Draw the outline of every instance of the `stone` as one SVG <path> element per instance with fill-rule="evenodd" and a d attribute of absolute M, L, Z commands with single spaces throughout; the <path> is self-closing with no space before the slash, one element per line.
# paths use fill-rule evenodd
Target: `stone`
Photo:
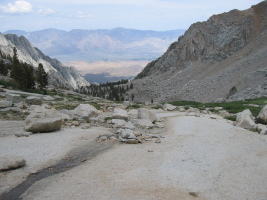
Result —
<path fill-rule="evenodd" d="M 179 111 L 181 112 L 185 112 L 186 111 L 185 108 L 180 108 Z"/>
<path fill-rule="evenodd" d="M 43 100 L 48 101 L 54 101 L 55 99 L 53 97 L 49 96 L 45 96 L 44 95 Z"/>
<path fill-rule="evenodd" d="M 10 94 L 8 93 L 4 96 L 6 96 L 6 100 L 9 101 L 13 102 L 11 103 L 13 104 L 14 103 L 18 103 L 22 101 L 21 96 L 16 94 Z"/>
<path fill-rule="evenodd" d="M 2 101 L 4 100 L 0 101 L 0 108 L 12 107 L 10 106 L 12 106 L 12 102 L 10 101 Z"/>
<path fill-rule="evenodd" d="M 13 106 L 16 107 L 21 108 L 22 109 L 27 107 L 27 104 L 23 102 L 18 102 L 20 103 L 14 103 Z"/>
<path fill-rule="evenodd" d="M 200 117 L 200 112 L 198 112 L 193 115 L 196 117 Z"/>
<path fill-rule="evenodd" d="M 136 119 L 138 120 L 134 120 L 135 127 L 136 126 L 140 128 L 145 129 L 153 128 L 154 126 L 154 124 L 150 121 L 152 120 L 146 119 Z"/>
<path fill-rule="evenodd" d="M 254 128 L 255 124 L 256 125 L 253 119 L 253 117 L 251 111 L 248 109 L 244 110 L 243 112 L 237 113 L 237 117 L 235 125 L 239 127 L 246 128 L 244 129 L 249 129 Z"/>
<path fill-rule="evenodd" d="M 126 123 L 126 121 L 122 119 L 112 119 L 111 122 L 112 123 L 114 128 L 120 128 L 124 127 L 124 126 Z"/>
<path fill-rule="evenodd" d="M 217 116 L 215 115 L 211 115 L 210 118 L 213 119 L 217 119 Z"/>
<path fill-rule="evenodd" d="M 69 115 L 65 114 L 62 114 L 61 112 L 61 116 L 63 120 L 71 120 L 71 117 Z"/>
<path fill-rule="evenodd" d="M 134 139 L 126 139 L 125 142 L 127 144 L 138 144 L 140 142 L 138 140 Z"/>
<path fill-rule="evenodd" d="M 42 101 L 41 98 L 34 96 L 28 96 L 25 100 L 26 103 L 32 105 L 42 105 Z"/>
<path fill-rule="evenodd" d="M 267 105 L 265 105 L 258 115 L 257 118 L 256 118 L 259 123 L 267 124 Z"/>
<path fill-rule="evenodd" d="M 164 128 L 165 127 L 164 123 L 160 122 L 156 122 L 155 125 L 156 128 Z"/>
<path fill-rule="evenodd" d="M 61 113 L 60 113 L 56 110 L 54 108 L 50 109 L 47 109 L 43 107 L 39 106 L 37 106 L 26 119 L 25 122 L 25 128 L 24 126 L 25 131 L 27 131 L 35 133 L 39 132 L 41 133 L 46 132 L 50 132 L 58 130 L 60 130 L 62 125 L 62 118 Z"/>
<path fill-rule="evenodd" d="M 19 168 L 25 165 L 26 161 L 22 157 L 18 156 L 10 155 L 11 156 L 6 156 L 0 157 L 0 171 L 14 169 Z"/>
<path fill-rule="evenodd" d="M 129 116 L 128 115 L 127 111 L 120 108 L 116 108 L 115 107 L 114 112 L 112 116 L 112 118 L 117 119 L 123 119 L 127 121 L 128 121 Z"/>
<path fill-rule="evenodd" d="M 122 129 L 121 134 L 120 132 L 120 136 L 124 139 L 128 139 L 127 138 L 134 135 L 133 132 L 133 130 L 129 129 Z"/>
<path fill-rule="evenodd" d="M 72 125 L 75 126 L 79 126 L 80 125 L 79 121 L 72 121 Z"/>
<path fill-rule="evenodd" d="M 155 143 L 161 143 L 161 139 L 159 138 L 158 137 L 155 141 Z"/>
<path fill-rule="evenodd" d="M 138 109 L 138 113 L 137 115 L 138 119 L 148 119 L 152 122 L 156 122 L 157 120 L 157 118 L 155 114 L 149 110 L 144 108 L 140 108 Z"/>
<path fill-rule="evenodd" d="M 100 136 L 97 141 L 98 142 L 102 142 L 107 140 L 108 139 L 107 136 L 103 135 L 104 136 Z"/>
<path fill-rule="evenodd" d="M 131 102 L 127 101 L 123 101 L 123 106 L 127 107 L 131 105 Z"/>
<path fill-rule="evenodd" d="M 114 107 L 109 107 L 108 106 L 107 111 L 112 112 L 114 111 Z"/>
<path fill-rule="evenodd" d="M 137 138 L 134 133 L 135 132 L 130 132 L 130 134 L 127 139 L 137 139 Z"/>
<path fill-rule="evenodd" d="M 222 103 L 226 101 L 226 99 L 224 98 L 218 98 L 216 101 L 215 99 L 215 103 Z"/>
<path fill-rule="evenodd" d="M 2 112 L 11 112 L 9 111 L 16 112 L 20 112 L 21 114 L 22 110 L 20 108 L 16 107 L 8 107 L 0 110 Z"/>
<path fill-rule="evenodd" d="M 255 127 L 257 130 L 261 135 L 265 135 L 266 131 L 267 131 L 267 127 L 265 125 L 261 124 L 257 124 L 256 126 L 255 124 Z"/>
<path fill-rule="evenodd" d="M 142 133 L 138 131 L 137 131 L 133 133 L 135 134 L 134 135 L 137 137 L 142 136 Z"/>
<path fill-rule="evenodd" d="M 124 126 L 124 128 L 134 130 L 135 128 L 134 124 L 133 123 L 129 121 L 130 122 L 127 122 Z"/>
<path fill-rule="evenodd" d="M 132 109 L 128 111 L 128 115 L 134 118 L 137 118 L 138 110 L 136 109 Z"/>
<path fill-rule="evenodd" d="M 91 117 L 96 116 L 99 114 L 98 110 L 93 106 L 89 104 L 81 104 L 73 110 L 73 118 L 79 118 L 87 120 L 88 119 Z"/>
<path fill-rule="evenodd" d="M 164 110 L 167 111 L 172 111 L 176 109 L 177 107 L 178 106 L 174 106 L 170 104 L 164 104 L 163 107 Z"/>
<path fill-rule="evenodd" d="M 31 132 L 18 132 L 20 133 L 15 133 L 15 136 L 18 137 L 29 137 L 31 134 Z"/>
<path fill-rule="evenodd" d="M 56 95 L 53 97 L 56 101 L 57 100 L 63 99 L 63 97 Z"/>

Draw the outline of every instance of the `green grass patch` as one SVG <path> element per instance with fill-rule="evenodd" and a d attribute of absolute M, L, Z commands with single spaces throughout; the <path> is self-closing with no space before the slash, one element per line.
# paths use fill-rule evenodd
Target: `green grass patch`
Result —
<path fill-rule="evenodd" d="M 98 110 L 102 109 L 101 108 L 101 105 L 97 103 L 91 103 L 89 104 L 93 106 Z"/>
<path fill-rule="evenodd" d="M 163 109 L 163 107 L 161 106 L 153 106 L 152 109 Z"/>
<path fill-rule="evenodd" d="M 104 119 L 106 123 L 108 120 L 112 120 L 114 118 L 110 117 L 105 117 Z"/>
<path fill-rule="evenodd" d="M 141 108 L 141 106 L 137 104 L 134 104 L 132 105 L 127 106 L 126 110 L 127 109 L 137 109 Z"/>
<path fill-rule="evenodd" d="M 57 104 L 55 105 L 51 104 L 51 107 L 52 105 L 55 109 L 60 110 L 64 109 L 69 110 L 73 110 L 80 104 Z"/>
<path fill-rule="evenodd" d="M 261 108 L 262 106 L 267 104 L 267 100 L 266 96 L 261 98 L 252 99 L 240 101 L 225 102 L 221 103 L 203 103 L 191 101 L 179 101 L 171 102 L 170 104 L 177 106 L 184 106 L 186 110 L 187 109 L 190 107 L 192 107 L 197 108 L 202 110 L 206 108 L 210 108 L 209 110 L 213 112 L 217 112 L 215 109 L 215 107 L 223 107 L 223 110 L 226 110 L 227 112 L 235 114 L 243 111 L 247 109 L 249 109 L 255 117 L 258 115 L 262 108 Z M 249 104 L 253 104 L 261 106 L 261 107 L 256 107 L 248 105 Z"/>
<path fill-rule="evenodd" d="M 236 121 L 236 116 L 228 116 L 224 117 L 225 119 L 233 121 Z"/>

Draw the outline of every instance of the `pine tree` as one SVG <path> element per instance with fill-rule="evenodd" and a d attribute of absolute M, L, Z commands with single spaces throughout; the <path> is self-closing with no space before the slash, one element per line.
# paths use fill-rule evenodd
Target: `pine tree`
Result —
<path fill-rule="evenodd" d="M 8 73 L 8 67 L 4 62 L 2 59 L 0 62 L 0 74 L 4 76 L 6 76 Z"/>
<path fill-rule="evenodd" d="M 23 74 L 23 70 L 17 56 L 17 50 L 14 46 L 13 51 L 12 65 L 11 68 L 11 78 L 12 78 L 21 86 L 22 81 L 23 77 L 22 74 Z"/>
<path fill-rule="evenodd" d="M 38 84 L 38 88 L 42 90 L 44 90 L 44 89 L 48 84 L 48 75 L 45 71 L 42 64 L 40 63 L 36 72 L 36 81 Z"/>
<path fill-rule="evenodd" d="M 25 73 L 25 77 L 27 77 L 25 82 L 25 86 L 27 89 L 31 89 L 35 88 L 35 82 L 34 69 L 31 65 L 25 64 L 24 69 Z"/>

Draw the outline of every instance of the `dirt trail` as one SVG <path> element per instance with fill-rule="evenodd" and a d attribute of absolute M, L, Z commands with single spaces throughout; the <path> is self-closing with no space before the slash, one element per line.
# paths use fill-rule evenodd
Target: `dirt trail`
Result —
<path fill-rule="evenodd" d="M 31 185 L 28 190 L 23 193 L 20 198 L 26 200 L 41 200 L 45 199 L 54 200 L 73 199 L 84 200 L 88 199 L 97 200 L 115 200 L 119 199 L 138 200 L 160 200 L 164 199 L 173 200 L 181 199 L 185 200 L 202 199 L 234 200 L 247 199 L 267 200 L 267 137 L 233 126 L 219 118 L 215 120 L 206 117 L 193 117 L 180 115 L 169 117 L 166 123 L 168 132 L 160 133 L 165 136 L 158 145 L 153 141 L 135 145 L 118 144 L 78 166 L 42 179 Z"/>

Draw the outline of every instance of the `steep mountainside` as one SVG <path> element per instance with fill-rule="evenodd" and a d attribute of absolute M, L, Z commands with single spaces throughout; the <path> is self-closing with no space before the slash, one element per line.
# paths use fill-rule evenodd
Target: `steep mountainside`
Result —
<path fill-rule="evenodd" d="M 2 53 L 13 56 L 13 47 L 16 47 L 19 60 L 26 63 L 30 64 L 35 67 L 38 67 L 39 63 L 42 63 L 45 69 L 45 71 L 49 73 L 49 84 L 51 84 L 60 87 L 66 87 L 72 89 L 78 89 L 83 86 L 90 86 L 89 82 L 85 80 L 82 76 L 80 76 L 78 72 L 75 68 L 71 67 L 66 67 L 56 59 L 52 59 L 44 54 L 38 49 L 33 47 L 27 39 L 23 36 L 18 37 L 17 35 L 9 34 L 4 35 L 0 33 L 0 49 Z"/>
<path fill-rule="evenodd" d="M 24 36 L 35 46 L 42 50 L 46 54 L 50 56 L 55 57 L 63 61 L 80 60 L 86 61 L 113 60 L 151 60 L 161 55 L 166 50 L 170 43 L 176 40 L 180 35 L 184 33 L 184 30 L 160 31 L 144 31 L 131 29 L 115 28 L 116 29 L 88 30 L 79 30 L 79 29 L 68 31 L 70 32 L 54 29 L 49 29 L 32 32 L 14 31 L 16 30 L 5 32 L 8 33 L 20 33 Z"/>
<path fill-rule="evenodd" d="M 215 101 L 221 98 L 231 100 L 249 98 L 267 95 L 267 82 L 266 78 L 267 66 L 267 0 L 257 5 L 253 6 L 249 9 L 244 11 L 233 10 L 227 13 L 212 16 L 208 21 L 195 23 L 187 30 L 183 36 L 179 37 L 178 41 L 171 44 L 166 53 L 156 60 L 148 64 L 142 72 L 138 75 L 138 79 L 134 81 L 135 89 L 133 92 L 135 101 L 148 101 L 152 100 L 157 101 L 190 100 L 205 102 Z"/>

